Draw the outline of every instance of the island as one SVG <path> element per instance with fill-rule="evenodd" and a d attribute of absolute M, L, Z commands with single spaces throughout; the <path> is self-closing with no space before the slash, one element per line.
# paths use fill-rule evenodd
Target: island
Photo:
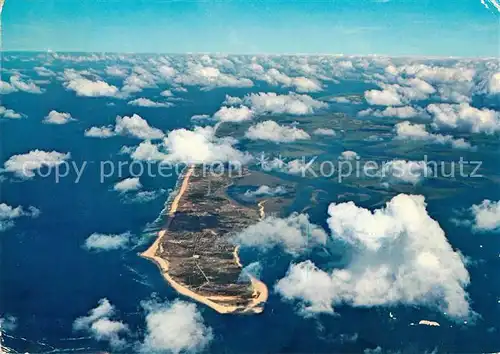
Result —
<path fill-rule="evenodd" d="M 242 276 L 242 266 L 238 254 L 238 247 L 231 242 L 231 235 L 256 222 L 265 215 L 262 202 L 253 208 L 239 204 L 227 196 L 227 188 L 233 184 L 235 171 L 228 170 L 220 172 L 210 171 L 199 165 L 191 165 L 184 170 L 180 177 L 180 186 L 168 209 L 164 226 L 160 230 L 154 243 L 140 255 L 155 262 L 169 284 L 179 293 L 206 305 L 220 313 L 261 313 L 268 298 L 268 290 L 265 284 L 251 275 Z"/>

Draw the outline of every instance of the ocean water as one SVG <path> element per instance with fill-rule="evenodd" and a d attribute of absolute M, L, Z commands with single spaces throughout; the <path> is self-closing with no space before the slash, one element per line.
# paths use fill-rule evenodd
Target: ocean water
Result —
<path fill-rule="evenodd" d="M 217 89 L 206 91 L 192 88 L 175 107 L 158 109 L 128 106 L 125 101 L 103 98 L 81 99 L 63 88 L 60 82 L 51 82 L 42 96 L 17 92 L 2 97 L 2 104 L 29 117 L 18 121 L 0 120 L 1 164 L 11 156 L 37 149 L 70 152 L 73 162 L 90 161 L 79 183 L 74 182 L 74 173 L 57 183 L 52 177 L 18 181 L 9 176 L 0 183 L 1 201 L 12 205 L 35 206 L 41 210 L 39 218 L 17 218 L 14 227 L 0 234 L 0 269 L 1 313 L 16 316 L 18 325 L 14 330 L 4 333 L 4 344 L 18 352 L 42 353 L 55 352 L 92 352 L 109 350 L 108 344 L 72 331 L 72 322 L 96 306 L 98 300 L 105 297 L 118 309 L 120 319 L 128 324 L 134 334 L 132 340 L 141 341 L 145 328 L 140 302 L 151 298 L 152 294 L 163 300 L 182 298 L 166 284 L 155 265 L 137 255 L 153 241 L 158 225 L 153 222 L 160 216 L 169 192 L 175 187 L 177 176 L 152 178 L 140 177 L 145 190 L 165 190 L 164 194 L 147 203 L 126 203 L 123 196 L 111 190 L 118 176 L 99 182 L 100 161 L 128 161 L 128 156 L 118 154 L 121 147 L 137 145 L 140 141 L 132 138 L 92 139 L 84 137 L 83 132 L 90 127 L 111 124 L 117 115 L 140 114 L 153 126 L 165 131 L 194 126 L 190 118 L 194 114 L 211 114 L 219 108 L 227 93 L 236 96 L 270 89 L 263 84 L 249 89 Z M 407 306 L 360 308 L 345 306 L 335 307 L 336 314 L 305 317 L 298 312 L 298 304 L 284 301 L 273 290 L 273 284 L 285 274 L 291 261 L 311 259 L 325 268 L 342 265 L 344 253 L 340 245 L 331 244 L 331 255 L 317 248 L 295 259 L 276 248 L 266 253 L 246 248 L 240 253 L 243 264 L 259 261 L 263 265 L 262 279 L 270 288 L 270 297 L 263 314 L 252 316 L 221 315 L 202 305 L 197 305 L 205 323 L 213 329 L 214 339 L 206 349 L 207 353 L 353 353 L 380 347 L 386 352 L 420 352 L 436 350 L 440 352 L 490 352 L 500 350 L 500 256 L 500 236 L 489 233 L 474 233 L 451 222 L 456 212 L 484 199 L 500 200 L 497 177 L 500 173 L 498 161 L 500 143 L 494 138 L 479 141 L 470 140 L 481 148 L 476 152 L 461 152 L 471 160 L 483 161 L 482 171 L 486 175 L 471 186 L 462 180 L 445 181 L 435 180 L 413 188 L 411 192 L 428 196 L 428 213 L 440 223 L 450 243 L 467 257 L 471 283 L 467 290 L 470 295 L 472 308 L 478 315 L 474 324 L 457 323 L 432 309 Z M 341 194 L 350 193 L 357 205 L 373 209 L 381 206 L 399 192 L 358 184 L 352 181 L 341 183 L 329 178 L 309 179 L 275 173 L 279 177 L 296 185 L 296 197 L 283 213 L 300 211 L 309 206 L 310 220 L 326 229 L 327 206 Z M 368 143 L 352 138 L 321 144 L 325 159 L 350 148 L 363 156 L 383 160 L 404 156 L 409 159 L 421 157 L 424 152 L 407 144 L 404 150 L 390 143 Z M 88 252 L 82 246 L 86 238 L 94 232 L 114 234 L 131 231 L 139 245 L 126 251 Z M 71 112 L 78 120 L 64 126 L 41 124 L 43 117 L 52 109 Z M 326 87 L 327 94 L 360 93 L 372 86 L 359 82 L 346 82 Z M 395 121 L 365 118 L 359 132 L 389 129 Z M 427 146 L 425 154 L 454 161 L 460 154 L 436 146 Z M 349 114 L 367 107 L 333 104 L 329 109 Z M 423 319 L 432 319 L 442 323 L 439 328 L 409 325 Z M 257 153 L 262 146 L 243 141 L 238 147 Z M 158 89 L 146 89 L 140 96 L 153 97 L 158 95 Z M 311 193 L 322 189 L 315 204 L 311 206 Z M 279 153 L 281 147 L 271 144 L 265 150 Z M 13 62 L 11 66 L 23 66 L 21 62 Z M 272 89 L 287 94 L 287 89 Z M 130 177 L 127 170 L 121 178 Z M 389 311 L 397 318 L 391 320 Z M 486 101 L 485 106 L 495 105 Z"/>

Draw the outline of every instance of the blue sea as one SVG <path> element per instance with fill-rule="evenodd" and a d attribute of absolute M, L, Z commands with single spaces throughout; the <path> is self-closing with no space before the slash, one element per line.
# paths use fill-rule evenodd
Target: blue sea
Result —
<path fill-rule="evenodd" d="M 13 206 L 34 206 L 42 212 L 35 218 L 24 217 L 15 220 L 15 225 L 0 234 L 0 314 L 16 317 L 16 327 L 3 333 L 3 344 L 16 352 L 49 353 L 110 351 L 109 345 L 88 335 L 74 332 L 72 326 L 75 319 L 88 313 L 101 298 L 107 298 L 116 307 L 120 319 L 131 327 L 131 341 L 141 341 L 145 332 L 145 315 L 139 304 L 153 295 L 163 301 L 186 300 L 169 287 L 154 264 L 138 256 L 155 238 L 169 194 L 175 187 L 178 177 L 140 177 L 144 190 L 166 190 L 157 199 L 142 203 L 127 202 L 122 194 L 113 191 L 113 185 L 130 174 L 109 177 L 101 183 L 98 170 L 102 161 L 131 161 L 127 155 L 119 153 L 122 146 L 136 146 L 141 140 L 120 135 L 109 139 L 92 139 L 84 136 L 84 131 L 92 126 L 113 124 L 116 116 L 141 115 L 151 126 L 167 131 L 195 126 L 190 117 L 197 114 L 214 114 L 228 95 L 240 97 L 251 92 L 267 92 L 288 93 L 289 89 L 260 83 L 250 88 L 215 88 L 208 90 L 193 86 L 178 94 L 183 100 L 168 108 L 133 107 L 125 100 L 102 97 L 78 97 L 55 77 L 43 85 L 44 94 L 31 94 L 20 91 L 1 96 L 1 104 L 25 115 L 21 120 L 0 119 L 1 164 L 12 156 L 35 150 L 71 152 L 71 161 L 78 163 L 89 162 L 78 184 L 74 172 L 57 182 L 54 175 L 23 180 L 6 173 L 0 185 L 0 201 Z M 477 151 L 452 151 L 441 146 L 408 144 L 402 148 L 390 142 L 369 142 L 356 138 L 352 129 L 335 126 L 335 130 L 346 129 L 350 139 L 319 140 L 323 158 L 336 155 L 345 150 L 355 150 L 360 156 L 383 160 L 398 158 L 421 159 L 424 154 L 453 161 L 460 156 L 483 162 L 480 172 L 486 176 L 471 182 L 459 179 L 427 181 L 420 185 L 407 187 L 406 192 L 426 195 L 428 213 L 440 224 L 452 246 L 466 257 L 471 282 L 467 289 L 472 309 L 477 313 L 476 319 L 467 324 L 450 319 L 433 309 L 415 306 L 369 307 L 335 306 L 335 314 L 301 315 L 296 302 L 285 301 L 273 290 L 275 282 L 285 275 L 290 263 L 310 259 L 325 267 L 332 267 L 343 262 L 342 248 L 328 255 L 314 249 L 295 259 L 278 249 L 265 252 L 246 248 L 240 253 L 243 264 L 259 261 L 263 269 L 261 277 L 270 289 L 270 297 L 262 314 L 249 316 L 222 315 L 200 304 L 196 305 L 206 325 L 212 327 L 214 338 L 204 351 L 210 353 L 357 353 L 371 349 L 383 352 L 421 353 L 425 352 L 483 353 L 500 351 L 500 236 L 496 233 L 473 233 L 471 229 L 452 222 L 458 211 L 465 210 L 485 199 L 500 200 L 499 136 L 467 137 L 478 147 Z M 345 192 L 359 206 L 371 209 L 379 208 L 398 193 L 397 189 L 387 189 L 324 178 L 305 178 L 272 171 L 277 176 L 295 185 L 294 198 L 284 211 L 284 215 L 306 209 L 311 221 L 327 229 L 327 206 Z M 119 234 L 130 231 L 138 244 L 130 249 L 91 253 L 82 246 L 91 233 Z M 373 83 L 348 80 L 326 83 L 323 93 L 308 93 L 315 98 L 329 95 L 360 94 L 375 87 Z M 360 118 L 359 134 L 381 130 L 389 133 L 397 118 Z M 332 112 L 346 113 L 340 122 L 347 127 L 357 111 L 367 108 L 367 104 L 355 105 L 332 103 L 322 115 L 311 119 L 322 119 Z M 8 81 L 12 68 L 34 78 L 33 63 L 21 60 L 29 54 L 4 62 L 3 79 Z M 41 123 L 45 115 L 52 109 L 71 113 L 77 120 L 61 126 Z M 277 154 L 286 146 L 274 144 L 255 146 L 253 142 L 243 140 L 237 145 L 240 150 L 257 153 L 262 147 Z M 170 87 L 166 85 L 142 90 L 140 97 L 158 98 L 160 91 Z M 75 63 L 71 67 L 103 70 L 103 62 Z M 422 319 L 436 320 L 442 325 L 438 328 L 410 325 Z M 477 104 L 499 109 L 498 103 L 486 100 Z M 315 204 L 311 205 L 311 196 L 315 190 L 322 190 Z M 276 121 L 293 122 L 296 117 L 276 117 Z M 56 60 L 50 68 L 55 71 L 63 71 Z M 108 83 L 120 85 L 121 81 L 109 77 Z"/>

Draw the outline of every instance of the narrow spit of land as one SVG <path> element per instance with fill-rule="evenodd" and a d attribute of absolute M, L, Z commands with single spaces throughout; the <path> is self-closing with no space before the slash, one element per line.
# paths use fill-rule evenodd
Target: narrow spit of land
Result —
<path fill-rule="evenodd" d="M 170 285 L 178 292 L 210 307 L 220 313 L 261 313 L 268 298 L 268 290 L 265 284 L 256 278 L 240 276 L 242 266 L 238 254 L 238 249 L 230 241 L 230 233 L 240 230 L 264 217 L 264 205 L 259 202 L 259 210 L 237 204 L 226 195 L 227 187 L 232 184 L 233 178 L 228 174 L 221 174 L 204 173 L 202 166 L 189 166 L 181 177 L 182 181 L 179 189 L 169 208 L 165 226 L 160 230 L 154 243 L 140 255 L 155 262 Z"/>

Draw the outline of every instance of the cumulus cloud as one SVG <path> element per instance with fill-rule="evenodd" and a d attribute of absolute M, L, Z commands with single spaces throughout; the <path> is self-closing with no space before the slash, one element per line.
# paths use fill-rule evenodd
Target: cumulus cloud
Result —
<path fill-rule="evenodd" d="M 348 150 L 342 152 L 339 157 L 340 160 L 354 160 L 358 158 L 359 158 L 359 156 L 356 152 Z"/>
<path fill-rule="evenodd" d="M 437 129 L 455 129 L 475 133 L 493 134 L 496 132 L 500 131 L 500 113 L 494 111 L 489 109 L 479 109 L 471 106 L 467 103 L 463 103 L 458 105 L 446 104 L 430 104 L 427 108 L 428 112 L 433 116 L 433 127 Z"/>
<path fill-rule="evenodd" d="M 10 83 L 4 81 L 0 81 L 0 94 L 5 95 L 5 94 L 9 94 L 17 91 Z"/>
<path fill-rule="evenodd" d="M 128 232 L 120 234 L 109 234 L 93 233 L 85 240 L 84 247 L 88 250 L 105 251 L 121 249 L 128 247 L 130 240 L 132 235 Z"/>
<path fill-rule="evenodd" d="M 363 110 L 358 113 L 358 116 L 364 116 L 387 117 L 396 117 L 400 118 L 405 119 L 416 117 L 422 114 L 420 111 L 410 106 L 403 106 L 401 107 L 388 107 L 383 110 L 377 110 L 370 108 Z"/>
<path fill-rule="evenodd" d="M 314 135 L 327 136 L 335 136 L 336 134 L 334 130 L 333 129 L 325 128 L 316 128 L 313 133 Z"/>
<path fill-rule="evenodd" d="M 269 120 L 261 122 L 248 128 L 247 132 L 245 133 L 245 137 L 252 140 L 264 140 L 271 141 L 276 143 L 280 143 L 293 142 L 299 140 L 305 140 L 310 139 L 310 135 L 303 130 L 298 128 L 294 126 L 286 126 L 280 125 L 274 121 Z"/>
<path fill-rule="evenodd" d="M 227 94 L 223 103 L 224 105 L 233 106 L 241 105 L 243 104 L 243 100 L 242 99 L 238 97 L 235 97 L 228 95 Z"/>
<path fill-rule="evenodd" d="M 29 93 L 35 94 L 39 94 L 43 93 L 42 89 L 35 84 L 34 82 L 28 81 L 29 82 L 24 81 L 22 77 L 18 75 L 14 75 L 10 77 L 10 83 L 14 90 Z"/>
<path fill-rule="evenodd" d="M 498 94 L 500 93 L 500 72 L 495 72 L 497 73 L 492 74 L 489 79 L 488 82 L 488 92 L 493 95 Z"/>
<path fill-rule="evenodd" d="M 158 108 L 162 108 L 160 107 L 166 108 L 171 107 L 175 104 L 168 102 L 156 102 L 151 100 L 147 98 L 138 98 L 128 102 L 128 105 L 143 107 Z"/>
<path fill-rule="evenodd" d="M 279 195 L 283 195 L 287 193 L 286 189 L 282 186 L 270 187 L 266 185 L 261 185 L 263 186 L 259 186 L 256 190 L 248 190 L 244 193 L 244 197 L 250 199 L 264 197 L 270 197 Z"/>
<path fill-rule="evenodd" d="M 44 118 L 43 122 L 49 124 L 59 124 L 57 125 L 65 124 L 75 119 L 70 115 L 72 114 L 68 113 L 60 112 L 53 110 L 49 112 L 49 114 Z"/>
<path fill-rule="evenodd" d="M 425 81 L 419 78 L 412 78 L 406 79 L 399 79 L 398 83 L 392 84 L 380 83 L 382 90 L 367 90 L 364 95 L 367 102 L 372 105 L 389 106 L 398 106 L 406 104 L 412 101 L 415 101 L 427 99 L 432 94 L 436 92 L 435 88 Z"/>
<path fill-rule="evenodd" d="M 341 269 L 335 269 L 329 272 L 319 269 L 311 261 L 307 261 L 291 265 L 286 276 L 277 282 L 276 291 L 287 300 L 301 300 L 303 313 L 333 312 L 333 306 L 344 304 L 359 307 L 410 305 L 411 306 L 425 306 L 442 311 L 452 318 L 466 318 L 471 315 L 467 294 L 464 288 L 471 282 L 462 256 L 452 248 L 439 224 L 428 215 L 424 196 L 400 194 L 388 202 L 384 208 L 371 211 L 357 206 L 352 202 L 329 205 L 328 212 L 330 216 L 328 222 L 333 238 L 349 245 L 351 253 L 347 265 Z"/>
<path fill-rule="evenodd" d="M 36 174 L 33 172 L 43 167 L 52 168 L 61 164 L 70 158 L 70 153 L 66 153 L 66 154 L 55 151 L 49 152 L 37 149 L 25 154 L 12 155 L 4 164 L 4 171 L 13 173 L 19 177 L 24 178 L 33 178 Z"/>
<path fill-rule="evenodd" d="M 144 140 L 149 139 L 161 139 L 165 134 L 159 129 L 150 126 L 147 121 L 135 113 L 133 116 L 116 117 L 115 126 L 93 127 L 85 131 L 85 136 L 89 137 L 104 138 L 120 135 L 129 136 Z"/>
<path fill-rule="evenodd" d="M 10 206 L 5 203 L 0 203 L 0 231 L 4 231 L 14 226 L 14 220 L 21 217 L 30 217 L 35 218 L 40 215 L 40 210 L 32 206 L 28 206 L 27 210 L 20 206 L 14 207 Z"/>
<path fill-rule="evenodd" d="M 86 130 L 85 131 L 84 135 L 87 137 L 98 138 L 108 138 L 114 136 L 115 136 L 114 127 L 112 126 L 106 126 L 102 127 L 92 127 Z"/>
<path fill-rule="evenodd" d="M 245 106 L 235 107 L 229 107 L 223 106 L 215 113 L 213 117 L 218 120 L 224 122 L 240 122 L 244 121 L 251 120 L 253 116 L 253 112 L 249 108 Z"/>
<path fill-rule="evenodd" d="M 167 89 L 167 90 L 162 91 L 160 94 L 161 96 L 166 97 L 172 97 L 175 95 L 171 92 L 173 91 Z"/>
<path fill-rule="evenodd" d="M 365 98 L 369 104 L 374 105 L 382 105 L 386 106 L 399 105 L 403 105 L 400 97 L 396 90 L 389 88 L 387 88 L 383 90 L 370 90 L 365 92 Z"/>
<path fill-rule="evenodd" d="M 169 303 L 161 303 L 150 301 L 141 303 L 146 313 L 146 332 L 144 340 L 141 346 L 141 352 L 148 353 L 163 353 L 167 352 L 177 354 L 181 353 L 201 351 L 207 347 L 213 338 L 212 329 L 205 325 L 202 317 L 195 304 L 179 300 Z"/>
<path fill-rule="evenodd" d="M 128 72 L 126 68 L 121 67 L 117 66 L 110 66 L 106 67 L 105 73 L 110 76 L 119 77 L 126 77 Z"/>
<path fill-rule="evenodd" d="M 75 92 L 77 96 L 92 97 L 97 97 L 101 96 L 106 97 L 114 97 L 119 95 L 119 89 L 115 86 L 111 85 L 104 81 L 100 80 L 90 80 L 74 70 L 65 70 L 64 75 L 65 81 L 64 85 L 66 89 L 71 90 Z"/>
<path fill-rule="evenodd" d="M 77 318 L 73 324 L 73 331 L 84 331 L 90 334 L 95 339 L 99 341 L 107 341 L 113 349 L 122 349 L 126 344 L 126 340 L 122 337 L 130 332 L 127 325 L 120 321 L 110 319 L 116 314 L 115 307 L 110 303 L 108 299 L 104 298 L 99 300 L 98 306 L 90 311 L 88 315 Z"/>
<path fill-rule="evenodd" d="M 2 106 L 0 106 L 0 116 L 4 118 L 11 119 L 18 119 L 22 118 L 22 115 L 19 113 L 11 109 L 7 109 L 6 107 Z"/>
<path fill-rule="evenodd" d="M 131 178 L 127 178 L 118 182 L 114 185 L 113 189 L 121 193 L 132 191 L 136 191 L 142 188 L 142 184 L 140 182 L 138 177 L 135 177 Z"/>
<path fill-rule="evenodd" d="M 220 162 L 248 162 L 249 156 L 241 152 L 232 146 L 237 142 L 230 138 L 218 138 L 214 127 L 206 126 L 208 127 L 196 127 L 192 130 L 182 129 L 177 129 L 169 132 L 163 143 L 163 149 L 167 151 L 164 160 L 172 162 L 180 162 L 190 164 Z"/>
<path fill-rule="evenodd" d="M 257 78 L 270 84 L 276 86 L 280 85 L 286 87 L 293 87 L 298 92 L 315 92 L 322 91 L 322 87 L 320 83 L 316 80 L 308 78 L 303 76 L 297 77 L 291 77 L 285 74 L 274 68 L 271 68 L 266 72 L 261 75 L 256 75 Z"/>
<path fill-rule="evenodd" d="M 159 145 L 152 144 L 150 141 L 145 141 L 141 143 L 135 148 L 129 149 L 123 149 L 122 147 L 122 152 L 126 153 L 130 153 L 131 159 L 139 161 L 160 161 L 168 159 L 168 154 L 161 152 Z"/>
<path fill-rule="evenodd" d="M 149 126 L 148 122 L 135 113 L 132 117 L 124 116 L 123 118 L 118 116 L 116 119 L 115 129 L 115 133 L 121 135 L 127 135 L 135 137 L 141 139 L 159 139 L 164 136 L 163 132 L 159 129 Z"/>
<path fill-rule="evenodd" d="M 197 63 L 189 63 L 185 72 L 175 77 L 175 83 L 191 86 L 196 85 L 205 87 L 209 89 L 216 87 L 252 87 L 253 83 L 249 78 L 237 77 L 230 74 L 221 72 L 219 68 L 211 66 L 207 66 Z"/>
<path fill-rule="evenodd" d="M 34 69 L 37 74 L 38 75 L 44 77 L 49 77 L 56 76 L 55 72 L 45 67 L 41 66 L 42 67 L 35 67 Z"/>
<path fill-rule="evenodd" d="M 435 134 L 427 132 L 424 124 L 413 124 L 407 121 L 406 121 L 396 124 L 395 129 L 396 133 L 395 140 L 402 140 L 425 141 L 435 144 L 450 144 L 453 148 L 460 149 L 474 149 L 469 142 L 465 141 L 463 138 L 457 139 L 450 135 Z"/>
<path fill-rule="evenodd" d="M 324 244 L 328 236 L 322 228 L 314 224 L 310 223 L 308 216 L 305 214 L 292 213 L 288 218 L 280 218 L 272 216 L 267 217 L 255 224 L 250 226 L 233 236 L 233 241 L 237 244 L 243 247 L 252 247 L 267 250 L 276 246 L 280 246 L 286 251 L 292 254 L 297 254 L 304 251 L 309 247 L 320 244 Z"/>
<path fill-rule="evenodd" d="M 217 138 L 215 135 L 215 128 L 209 127 L 195 127 L 194 130 L 179 129 L 172 131 L 162 143 L 158 144 L 154 144 L 149 141 L 144 141 L 136 147 L 122 147 L 121 152 L 129 154 L 132 159 L 140 161 L 150 161 L 194 163 L 230 162 L 245 162 L 249 160 L 250 156 L 242 153 L 233 147 L 236 141 L 230 138 Z"/>
<path fill-rule="evenodd" d="M 500 231 L 500 201 L 493 201 L 486 199 L 477 205 L 473 205 L 470 209 L 474 219 L 473 226 L 474 229 L 480 231 Z"/>
<path fill-rule="evenodd" d="M 250 107 L 252 111 L 259 115 L 264 114 L 279 114 L 302 115 L 312 114 L 329 106 L 324 102 L 318 101 L 307 95 L 301 95 L 293 93 L 289 93 L 288 95 L 279 95 L 275 93 L 265 93 L 261 92 L 261 93 L 247 95 L 243 98 L 244 103 Z"/>

